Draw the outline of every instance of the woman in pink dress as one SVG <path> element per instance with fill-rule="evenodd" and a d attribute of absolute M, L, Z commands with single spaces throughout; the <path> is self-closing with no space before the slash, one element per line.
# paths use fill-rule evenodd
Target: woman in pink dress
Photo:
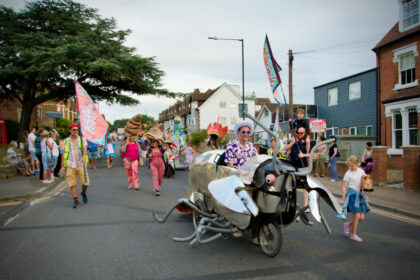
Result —
<path fill-rule="evenodd" d="M 123 160 L 127 178 L 129 184 L 127 189 L 131 189 L 140 190 L 139 184 L 138 171 L 138 165 L 143 166 L 143 161 L 141 155 L 141 149 L 139 144 L 134 141 L 134 137 L 130 135 L 125 141 L 121 149 L 123 156 Z"/>
<path fill-rule="evenodd" d="M 150 169 L 152 177 L 153 184 L 153 188 L 155 196 L 160 196 L 160 188 L 162 184 L 164 173 L 165 168 L 163 158 L 164 153 L 164 149 L 159 141 L 155 140 L 150 140 L 151 146 L 147 154 L 147 156 L 150 160 Z"/>

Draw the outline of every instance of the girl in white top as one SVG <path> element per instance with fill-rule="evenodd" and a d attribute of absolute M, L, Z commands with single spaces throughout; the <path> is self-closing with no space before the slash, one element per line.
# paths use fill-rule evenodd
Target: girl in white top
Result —
<path fill-rule="evenodd" d="M 343 181 L 342 194 L 342 198 L 344 202 L 344 207 L 346 207 L 347 211 L 353 213 L 353 220 L 344 224 L 344 231 L 345 235 L 350 237 L 350 239 L 357 242 L 361 242 L 363 241 L 357 234 L 357 229 L 359 222 L 363 221 L 365 215 L 370 209 L 370 207 L 366 200 L 361 191 L 361 187 L 362 177 L 366 174 L 363 170 L 359 168 L 360 163 L 358 157 L 353 155 L 347 159 L 347 164 L 349 168 L 344 177 Z"/>

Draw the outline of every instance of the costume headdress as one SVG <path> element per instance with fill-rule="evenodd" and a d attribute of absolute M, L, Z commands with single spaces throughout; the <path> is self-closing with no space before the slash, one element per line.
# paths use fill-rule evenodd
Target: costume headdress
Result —
<path fill-rule="evenodd" d="M 155 126 L 151 128 L 150 128 L 148 132 L 146 134 L 146 138 L 150 140 L 154 140 L 159 142 L 161 145 L 163 142 L 163 134 L 159 127 Z"/>
<path fill-rule="evenodd" d="M 212 124 L 210 123 L 207 129 L 207 133 L 210 137 L 213 135 L 217 136 L 218 137 L 223 137 L 227 132 L 228 128 L 227 126 L 223 127 L 222 126 L 219 122 L 215 122 Z"/>
<path fill-rule="evenodd" d="M 145 130 L 146 126 L 145 124 L 141 124 L 141 116 L 142 115 L 138 114 L 128 120 L 126 125 L 124 129 L 124 134 L 127 136 L 137 136 L 139 133 L 139 129 Z"/>

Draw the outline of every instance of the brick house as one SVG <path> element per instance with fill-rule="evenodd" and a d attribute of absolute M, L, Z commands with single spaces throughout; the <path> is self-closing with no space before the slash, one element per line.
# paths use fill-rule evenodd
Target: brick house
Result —
<path fill-rule="evenodd" d="M 54 124 L 54 119 L 48 118 L 46 116 L 46 112 L 62 112 L 64 118 L 71 120 L 75 119 L 77 115 L 75 101 L 71 98 L 66 101 L 56 101 L 50 100 L 43 103 L 34 107 L 31 116 L 30 126 L 40 126 L 47 125 L 53 128 Z M 21 103 L 15 99 L 11 100 L 3 100 L 0 104 L 1 109 L 0 112 L 0 118 L 11 119 L 20 122 L 22 107 Z"/>
<path fill-rule="evenodd" d="M 377 105 L 378 131 L 378 144 L 390 147 L 387 154 L 402 154 L 401 146 L 414 145 L 419 145 L 420 99 L 420 89 L 419 85 L 420 73 L 420 60 L 419 51 L 420 33 L 419 0 L 403 0 L 399 2 L 399 20 L 391 29 L 377 44 L 372 50 L 376 53 L 378 74 L 377 73 L 378 95 Z"/>

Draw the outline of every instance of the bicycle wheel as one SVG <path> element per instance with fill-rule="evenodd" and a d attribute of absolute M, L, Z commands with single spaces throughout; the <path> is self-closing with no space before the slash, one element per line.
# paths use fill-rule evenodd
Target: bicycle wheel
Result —
<path fill-rule="evenodd" d="M 280 251 L 282 244 L 282 234 L 281 229 L 277 222 L 273 222 L 275 223 L 270 223 L 262 225 L 259 230 L 259 242 L 262 249 L 265 254 L 271 257 L 273 257 L 277 255 Z"/>

